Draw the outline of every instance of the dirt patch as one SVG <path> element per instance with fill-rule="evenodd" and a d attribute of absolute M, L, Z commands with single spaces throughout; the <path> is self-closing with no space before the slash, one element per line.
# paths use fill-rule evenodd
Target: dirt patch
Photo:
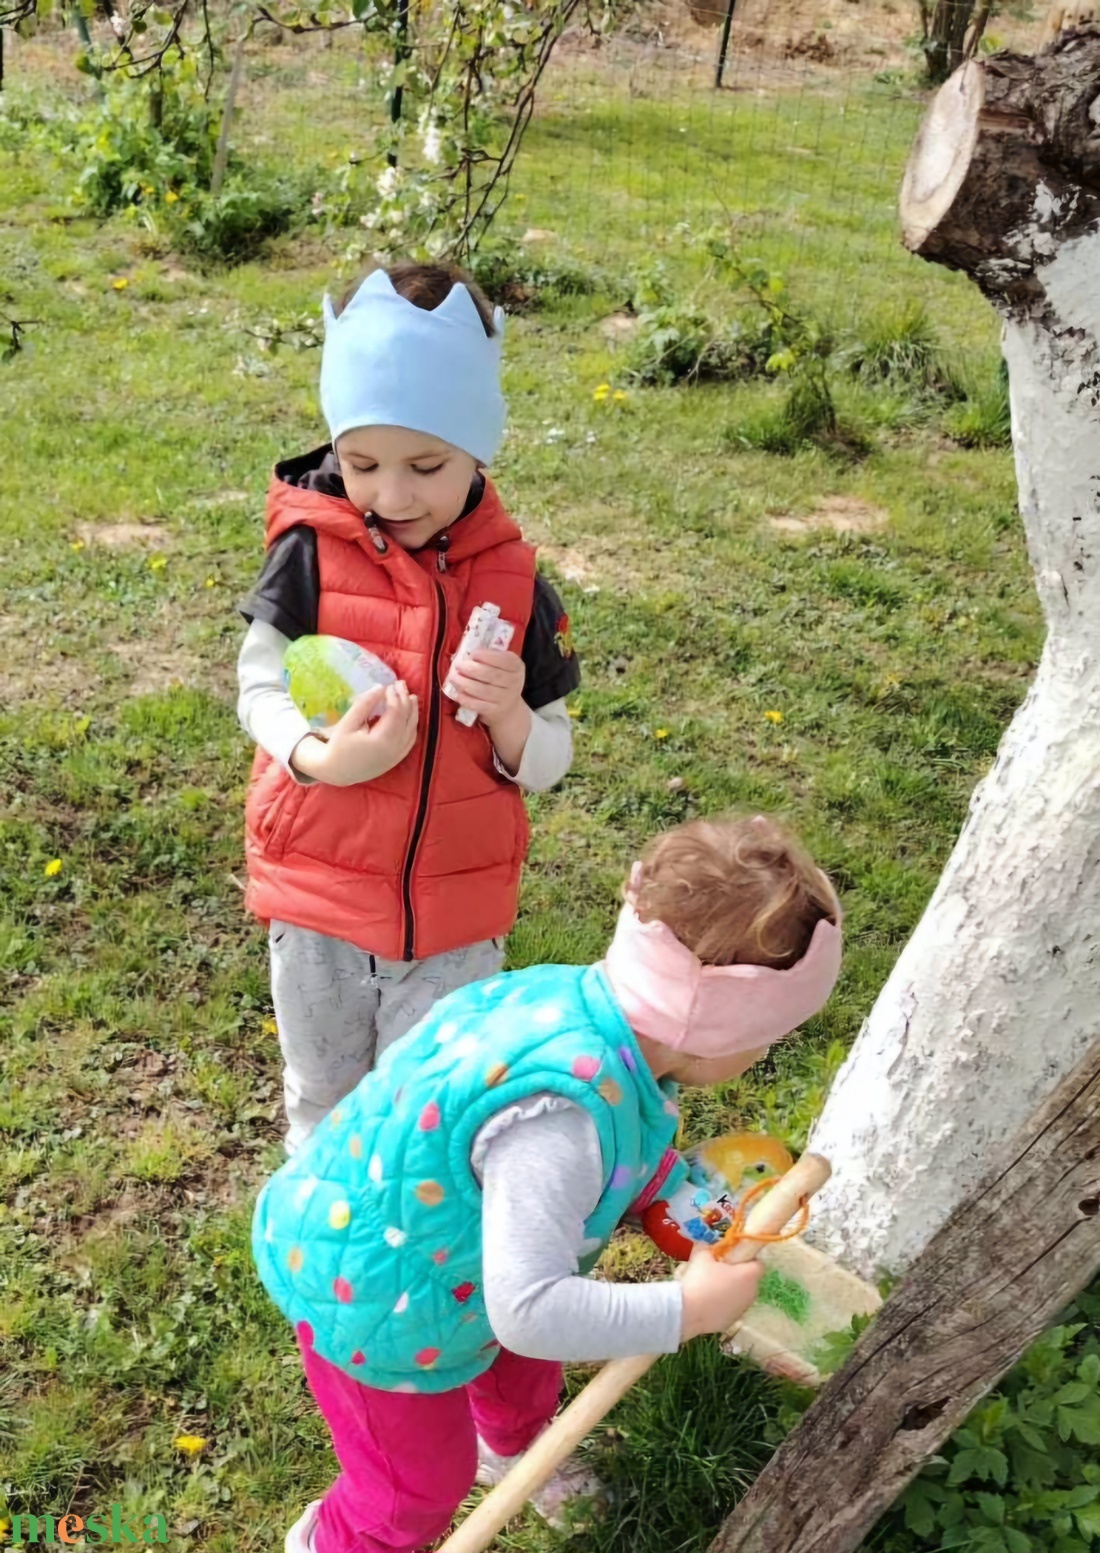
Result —
<path fill-rule="evenodd" d="M 134 674 L 127 688 L 127 694 L 132 697 L 161 693 L 181 686 L 202 684 L 209 674 L 198 657 L 179 648 L 169 651 L 158 651 L 129 642 L 116 642 L 109 648 L 120 660 L 134 667 Z"/>
<path fill-rule="evenodd" d="M 636 315 L 625 312 L 618 312 L 602 320 L 599 327 L 605 338 L 613 344 L 625 343 L 635 334 L 639 326 L 639 320 Z"/>
<path fill-rule="evenodd" d="M 101 1240 L 126 1228 L 140 1216 L 158 1219 L 165 1209 L 167 1194 L 160 1190 L 151 1190 L 128 1181 L 121 1189 L 113 1188 L 113 1200 L 96 1211 L 75 1216 L 69 1223 L 71 1242 L 67 1252 L 63 1248 L 61 1261 L 73 1267 L 79 1259 L 79 1247 L 89 1240 Z"/>
<path fill-rule="evenodd" d="M 583 587 L 596 583 L 597 574 L 591 562 L 576 547 L 561 547 L 550 545 L 539 545 L 538 550 L 539 557 L 549 561 L 565 579 Z"/>
<path fill-rule="evenodd" d="M 777 532 L 796 535 L 825 530 L 840 533 L 867 534 L 881 532 L 889 523 L 889 512 L 850 496 L 831 496 L 823 498 L 809 514 L 798 516 L 787 512 L 769 513 L 769 525 Z"/>
<path fill-rule="evenodd" d="M 79 538 L 87 545 L 96 545 L 112 549 L 164 549 L 171 543 L 171 536 L 168 530 L 156 525 L 143 523 L 122 522 L 113 524 L 97 525 L 85 523 L 78 525 Z"/>
<path fill-rule="evenodd" d="M 28 619 L 13 615 L 0 616 L 0 700 L 8 707 L 47 699 L 65 705 L 81 705 L 88 698 L 88 666 L 79 656 L 61 651 L 50 641 L 47 631 L 36 628 Z"/>

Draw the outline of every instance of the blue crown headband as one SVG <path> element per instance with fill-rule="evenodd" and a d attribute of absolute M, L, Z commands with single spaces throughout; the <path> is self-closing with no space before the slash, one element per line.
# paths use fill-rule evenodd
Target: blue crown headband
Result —
<path fill-rule="evenodd" d="M 495 309 L 496 336 L 488 337 L 477 308 L 466 286 L 456 282 L 443 302 L 428 312 L 399 295 L 385 271 L 378 269 L 364 281 L 338 318 L 327 295 L 324 299 L 325 334 L 320 377 L 321 404 L 333 443 L 348 429 L 374 425 L 399 426 L 439 438 L 471 454 L 479 463 L 490 464 L 499 447 L 504 430 L 505 404 L 500 387 L 500 364 L 503 324 L 502 309 Z"/>

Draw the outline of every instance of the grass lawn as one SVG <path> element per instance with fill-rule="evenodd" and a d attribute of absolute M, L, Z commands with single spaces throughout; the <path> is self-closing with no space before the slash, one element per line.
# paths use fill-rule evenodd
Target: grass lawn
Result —
<path fill-rule="evenodd" d="M 242 815 L 249 751 L 234 718 L 235 605 L 261 560 L 263 491 L 273 459 L 319 443 L 315 351 L 260 358 L 227 318 L 313 307 L 332 272 L 318 242 L 283 243 L 270 262 L 205 274 L 146 245 L 134 225 L 73 215 L 65 173 L 39 148 L 0 150 L 0 283 L 36 345 L 0 374 L 0 510 L 5 586 L 0 625 L 0 961 L 5 987 L 0 1022 L 0 1512 L 161 1511 L 177 1544 L 235 1553 L 279 1547 L 286 1523 L 330 1478 L 332 1463 L 286 1331 L 252 1272 L 247 1232 L 255 1186 L 280 1159 L 280 1079 L 261 931 L 241 911 Z M 1007 451 L 963 451 L 895 394 L 843 387 L 842 408 L 870 430 L 876 450 L 857 464 L 812 449 L 785 459 L 745 448 L 737 429 L 778 395 L 772 384 L 633 390 L 622 407 L 592 397 L 622 366 L 600 323 L 621 298 L 596 294 L 510 320 L 506 355 L 511 427 L 495 477 L 568 601 L 586 680 L 575 700 L 576 767 L 558 791 L 532 799 L 534 842 L 510 963 L 597 958 L 614 919 L 618 883 L 644 837 L 686 816 L 746 805 L 786 814 L 844 890 L 849 945 L 843 982 L 828 1011 L 752 1076 L 687 1102 L 687 1136 L 766 1126 L 800 1147 L 833 1073 L 921 911 L 1037 657 L 1041 637 Z M 997 340 L 991 312 L 973 289 L 919 265 L 897 247 L 891 199 L 921 104 L 871 86 L 695 104 L 594 90 L 581 70 L 555 77 L 515 178 L 524 221 L 552 230 L 581 257 L 624 273 L 714 194 L 799 298 L 853 327 L 912 291 L 932 299 L 947 353 L 991 374 Z M 592 1446 L 618 1489 L 616 1513 L 582 1544 L 605 1553 L 696 1553 L 770 1451 L 785 1399 L 773 1383 L 699 1345 L 658 1367 Z M 256 133 L 278 140 L 289 122 L 315 126 L 302 158 L 325 160 L 351 132 L 324 115 L 324 78 L 296 96 L 253 83 Z M 555 1541 L 528 1517 L 498 1543 L 534 1553 Z M 618 1271 L 650 1261 L 642 1246 L 615 1248 Z M 182 1435 L 207 1442 L 194 1456 L 174 1444 Z"/>

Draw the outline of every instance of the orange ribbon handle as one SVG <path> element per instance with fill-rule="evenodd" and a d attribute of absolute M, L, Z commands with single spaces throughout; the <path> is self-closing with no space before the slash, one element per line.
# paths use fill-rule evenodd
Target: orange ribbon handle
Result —
<path fill-rule="evenodd" d="M 777 1176 L 755 1183 L 744 1192 L 738 1202 L 729 1227 L 718 1242 L 710 1248 L 717 1260 L 723 1259 L 746 1238 L 745 1233 L 748 1207 L 760 1196 L 773 1188 L 783 1177 Z M 795 1238 L 803 1233 L 809 1221 L 810 1214 L 808 1197 L 802 1197 L 800 1201 L 797 1220 L 793 1228 L 788 1228 L 779 1233 L 755 1233 L 751 1239 L 762 1244 L 781 1242 Z"/>

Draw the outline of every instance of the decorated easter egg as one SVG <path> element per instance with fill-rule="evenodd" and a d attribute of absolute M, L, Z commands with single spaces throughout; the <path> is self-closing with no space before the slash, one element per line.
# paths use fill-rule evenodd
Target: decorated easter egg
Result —
<path fill-rule="evenodd" d="M 390 667 L 374 654 L 343 638 L 325 635 L 308 635 L 291 642 L 284 655 L 284 683 L 292 699 L 312 728 L 320 730 L 330 727 L 341 719 L 358 696 L 375 687 L 384 687 L 395 682 L 396 676 Z"/>

